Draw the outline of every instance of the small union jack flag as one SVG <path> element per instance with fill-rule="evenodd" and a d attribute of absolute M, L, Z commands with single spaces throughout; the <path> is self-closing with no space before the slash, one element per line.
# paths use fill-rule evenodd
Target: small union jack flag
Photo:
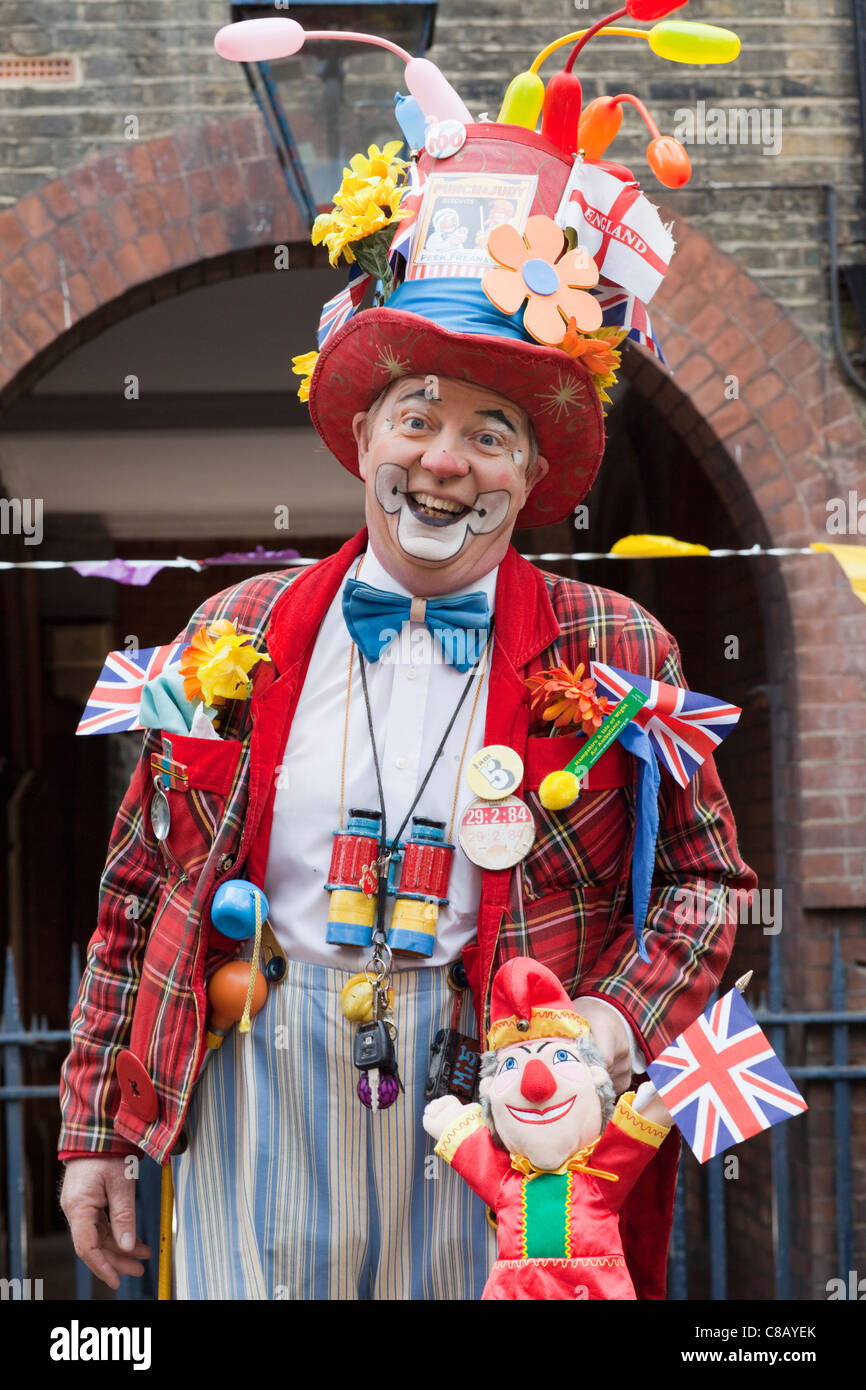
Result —
<path fill-rule="evenodd" d="M 738 1143 L 808 1108 L 805 1102 L 736 987 L 712 1005 L 648 1066 L 649 1077 L 701 1164 L 734 1143 Z"/>
<path fill-rule="evenodd" d="M 410 215 L 402 219 L 397 225 L 397 230 L 389 248 L 388 257 L 392 271 L 397 275 L 399 268 L 397 262 L 398 255 L 408 264 L 423 197 L 426 178 L 420 174 L 416 162 L 412 160 L 409 166 L 408 182 L 409 190 L 403 197 L 400 204 L 401 210 L 407 211 Z"/>
<path fill-rule="evenodd" d="M 665 359 L 652 327 L 646 305 L 632 293 L 610 284 L 601 283 L 589 291 L 601 302 L 604 326 L 626 328 L 629 337 L 646 348 L 664 364 Z"/>
<path fill-rule="evenodd" d="M 370 274 L 362 271 L 358 263 L 354 262 L 351 266 L 347 285 L 323 306 L 317 331 L 317 345 L 320 352 L 330 336 L 353 316 L 362 300 L 371 278 Z"/>
<path fill-rule="evenodd" d="M 141 728 L 138 717 L 142 689 L 146 681 L 154 678 L 180 654 L 181 643 L 138 650 L 137 655 L 124 651 L 110 652 L 97 682 L 90 696 L 76 731 L 78 735 L 124 732 Z"/>
<path fill-rule="evenodd" d="M 670 773 L 681 787 L 685 787 L 703 762 L 729 734 L 741 715 L 741 708 L 706 695 L 593 661 L 591 670 L 600 694 L 618 701 L 635 688 L 649 696 L 646 702 L 634 716 L 634 722 L 645 730 L 658 760 Z"/>

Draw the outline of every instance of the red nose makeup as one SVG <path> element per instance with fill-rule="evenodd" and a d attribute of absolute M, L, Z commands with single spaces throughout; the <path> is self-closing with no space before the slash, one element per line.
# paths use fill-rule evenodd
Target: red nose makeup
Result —
<path fill-rule="evenodd" d="M 551 1097 L 556 1091 L 556 1083 L 548 1067 L 538 1059 L 533 1058 L 527 1064 L 523 1072 L 521 1083 L 521 1095 L 532 1103 L 540 1104 Z"/>

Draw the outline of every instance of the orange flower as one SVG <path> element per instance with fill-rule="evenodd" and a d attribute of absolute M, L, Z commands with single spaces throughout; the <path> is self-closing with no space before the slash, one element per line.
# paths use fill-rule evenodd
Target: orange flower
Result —
<path fill-rule="evenodd" d="M 620 344 L 627 336 L 628 330 L 614 327 L 603 327 L 588 335 L 581 334 L 575 319 L 570 317 L 565 335 L 558 347 L 576 359 L 580 359 L 586 366 L 602 401 L 611 402 L 604 388 L 616 383 L 616 374 L 621 364 Z"/>
<path fill-rule="evenodd" d="M 533 710 L 540 704 L 544 705 L 541 718 L 553 724 L 554 728 L 564 728 L 570 725 L 579 725 L 589 738 L 595 733 L 612 707 L 607 698 L 596 696 L 596 681 L 592 678 L 584 678 L 585 665 L 581 662 L 573 672 L 561 664 L 526 678 L 526 684 L 533 693 L 531 704 Z"/>
<path fill-rule="evenodd" d="M 482 289 L 494 305 L 506 314 L 515 314 L 528 298 L 523 320 L 525 329 L 537 341 L 548 346 L 561 344 L 565 322 L 573 318 L 578 329 L 589 332 L 599 328 L 602 322 L 602 311 L 598 300 L 584 291 L 598 283 L 599 271 L 593 259 L 584 250 L 564 250 L 566 243 L 565 232 L 550 218 L 542 214 L 529 217 L 523 236 L 510 224 L 499 225 L 489 233 L 486 250 L 499 266 L 486 272 L 482 280 Z"/>

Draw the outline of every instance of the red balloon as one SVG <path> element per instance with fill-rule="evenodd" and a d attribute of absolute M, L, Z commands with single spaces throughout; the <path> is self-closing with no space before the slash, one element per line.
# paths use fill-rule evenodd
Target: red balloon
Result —
<path fill-rule="evenodd" d="M 581 116 L 582 96 L 581 84 L 576 74 L 568 71 L 563 71 L 554 75 L 547 84 L 543 104 L 541 133 L 569 155 L 573 154 L 578 147 L 578 128 Z"/>
<path fill-rule="evenodd" d="M 626 0 L 626 8 L 630 17 L 642 21 L 653 21 L 663 18 L 674 10 L 684 5 L 688 0 Z"/>
<path fill-rule="evenodd" d="M 672 136 L 658 136 L 647 146 L 647 160 L 654 174 L 663 185 L 670 188 L 681 188 L 687 183 L 691 175 L 691 164 L 685 147 Z"/>

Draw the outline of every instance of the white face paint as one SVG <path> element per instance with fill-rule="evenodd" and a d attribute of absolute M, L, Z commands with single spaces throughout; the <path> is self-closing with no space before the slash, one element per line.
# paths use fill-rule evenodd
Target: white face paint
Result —
<path fill-rule="evenodd" d="M 466 542 L 468 535 L 487 534 L 499 528 L 508 513 L 512 497 L 505 489 L 477 494 L 472 505 L 449 521 L 445 512 L 441 518 L 422 511 L 408 493 L 409 470 L 397 464 L 382 464 L 376 473 L 375 490 L 377 499 L 386 513 L 399 513 L 397 528 L 397 542 L 405 553 L 419 559 L 444 560 L 456 555 Z"/>

